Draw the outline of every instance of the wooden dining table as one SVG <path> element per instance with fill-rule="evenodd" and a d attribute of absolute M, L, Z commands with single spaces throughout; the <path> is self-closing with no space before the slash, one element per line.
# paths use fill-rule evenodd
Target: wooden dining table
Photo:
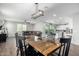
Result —
<path fill-rule="evenodd" d="M 47 56 L 54 52 L 56 52 L 54 51 L 61 47 L 61 45 L 59 43 L 46 41 L 47 40 L 41 40 L 35 41 L 34 39 L 30 38 L 28 39 L 26 39 L 25 42 L 29 44 L 31 46 L 36 50 L 38 51 L 45 56 Z"/>

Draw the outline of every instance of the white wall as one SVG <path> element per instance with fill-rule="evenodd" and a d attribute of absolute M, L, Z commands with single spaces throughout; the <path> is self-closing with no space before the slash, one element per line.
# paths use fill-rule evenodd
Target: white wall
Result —
<path fill-rule="evenodd" d="M 35 24 L 34 30 L 37 31 L 44 31 L 42 30 L 43 26 L 43 23 L 41 22 L 39 22 Z"/>
<path fill-rule="evenodd" d="M 60 24 L 63 23 L 67 23 L 69 24 L 65 25 L 58 26 L 58 29 L 62 29 L 62 30 L 67 28 L 68 26 L 69 29 L 73 29 L 73 19 L 70 17 L 63 17 L 65 18 L 61 20 L 60 23 Z"/>
<path fill-rule="evenodd" d="M 8 36 L 10 37 L 14 37 L 16 32 L 17 32 L 17 24 L 25 24 L 23 22 L 19 22 L 15 21 L 17 22 L 11 21 L 7 21 L 6 25 L 5 26 L 7 27 L 8 31 Z"/>
<path fill-rule="evenodd" d="M 34 27 L 34 31 L 41 31 L 42 32 L 42 36 L 46 36 L 45 35 L 43 28 L 44 30 L 43 26 L 44 28 L 44 23 L 42 22 L 37 22 Z"/>
<path fill-rule="evenodd" d="M 17 27 L 16 26 L 17 24 L 13 22 L 8 22 L 7 21 L 6 26 L 8 30 L 8 36 L 10 37 L 14 37 L 14 35 L 16 32 Z"/>
<path fill-rule="evenodd" d="M 27 26 L 27 31 L 33 31 L 34 30 L 34 26 L 36 25 L 28 23 L 26 24 Z"/>
<path fill-rule="evenodd" d="M 17 22 L 13 21 L 7 21 L 6 25 L 5 26 L 7 27 L 8 31 L 8 36 L 10 37 L 14 37 L 16 32 L 17 32 L 17 24 L 25 24 L 23 22 L 19 22 L 15 21 Z M 27 23 L 26 26 L 27 24 L 27 30 L 29 31 L 33 30 L 34 26 L 34 24 L 31 25 Z"/>
<path fill-rule="evenodd" d="M 75 15 L 74 17 L 73 15 L 73 38 L 72 43 L 79 45 L 79 15 Z"/>

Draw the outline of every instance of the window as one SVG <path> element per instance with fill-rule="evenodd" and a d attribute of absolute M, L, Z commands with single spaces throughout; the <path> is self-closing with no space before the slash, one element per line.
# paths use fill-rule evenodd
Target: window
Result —
<path fill-rule="evenodd" d="M 17 24 L 17 32 L 26 31 L 27 30 L 27 26 L 24 24 Z"/>
<path fill-rule="evenodd" d="M 23 26 L 23 31 L 24 31 L 28 30 L 25 28 L 28 26 L 24 25 Z"/>

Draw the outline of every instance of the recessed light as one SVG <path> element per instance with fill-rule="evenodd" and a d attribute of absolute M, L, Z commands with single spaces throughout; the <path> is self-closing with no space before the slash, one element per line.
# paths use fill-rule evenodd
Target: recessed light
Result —
<path fill-rule="evenodd" d="M 57 14 L 53 14 L 54 18 L 56 15 Z"/>

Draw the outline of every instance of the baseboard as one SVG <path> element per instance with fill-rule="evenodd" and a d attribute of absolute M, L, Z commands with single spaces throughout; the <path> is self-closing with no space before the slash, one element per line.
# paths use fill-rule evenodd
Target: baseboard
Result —
<path fill-rule="evenodd" d="M 7 38 L 15 38 L 15 36 L 10 36 Z"/>
<path fill-rule="evenodd" d="M 79 45 L 79 42 L 71 42 L 72 44 Z"/>

